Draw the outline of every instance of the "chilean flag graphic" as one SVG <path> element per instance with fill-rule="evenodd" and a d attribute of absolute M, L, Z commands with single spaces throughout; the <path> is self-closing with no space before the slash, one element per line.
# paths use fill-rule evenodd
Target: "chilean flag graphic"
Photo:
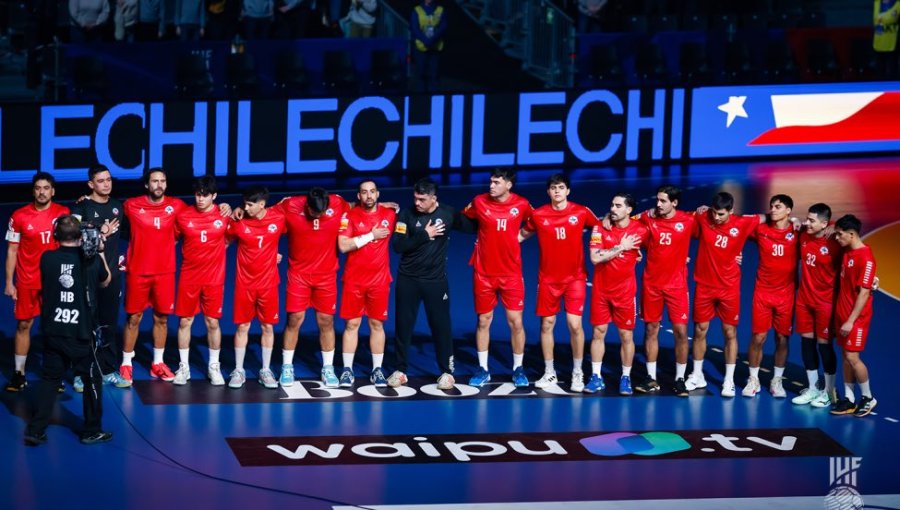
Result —
<path fill-rule="evenodd" d="M 900 83 L 870 83 L 860 84 L 725 87 L 695 89 L 693 96 L 690 155 L 695 158 L 893 151 L 900 150 Z"/>

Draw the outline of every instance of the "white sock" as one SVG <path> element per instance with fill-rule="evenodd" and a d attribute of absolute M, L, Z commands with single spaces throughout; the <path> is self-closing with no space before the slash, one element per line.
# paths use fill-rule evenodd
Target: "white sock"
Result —
<path fill-rule="evenodd" d="M 694 373 L 698 377 L 703 375 L 703 366 L 704 360 L 694 360 L 693 363 L 693 369 L 692 376 Z"/>
<path fill-rule="evenodd" d="M 687 365 L 686 363 L 682 364 L 683 363 L 676 363 L 676 379 L 680 378 L 684 378 L 685 376 Z"/>
<path fill-rule="evenodd" d="M 373 353 L 372 355 L 373 365 L 373 370 L 377 368 L 381 368 L 383 363 L 384 353 L 378 354 Z"/>
<path fill-rule="evenodd" d="M 622 369 L 622 376 L 625 377 L 630 377 L 631 371 L 632 366 L 623 366 Z"/>
<path fill-rule="evenodd" d="M 14 355 L 15 363 L 15 371 L 20 372 L 24 374 L 25 372 L 25 368 L 27 357 L 27 355 Z"/>
<path fill-rule="evenodd" d="M 591 363 L 592 367 L 592 373 L 597 375 L 598 377 L 601 376 L 602 362 L 593 362 Z"/>
<path fill-rule="evenodd" d="M 647 362 L 646 366 L 647 368 L 648 373 L 651 379 L 656 380 L 657 378 L 657 362 Z"/>
<path fill-rule="evenodd" d="M 573 358 L 573 373 L 582 373 L 583 371 L 583 358 Z"/>
<path fill-rule="evenodd" d="M 869 381 L 868 381 L 864 383 L 858 383 L 859 386 L 861 391 L 861 395 L 865 397 L 872 398 L 872 394 Z"/>
<path fill-rule="evenodd" d="M 333 366 L 334 355 L 335 351 L 333 349 L 330 351 L 320 351 L 323 359 L 323 366 Z"/>
<path fill-rule="evenodd" d="M 519 354 L 513 353 L 513 370 L 522 366 L 523 361 L 524 357 L 524 353 Z"/>
<path fill-rule="evenodd" d="M 273 347 L 261 347 L 262 355 L 262 369 L 269 369 L 270 367 L 273 350 Z"/>
<path fill-rule="evenodd" d="M 355 354 L 356 353 L 342 353 L 343 365 L 344 368 L 348 368 L 352 370 Z"/>
<path fill-rule="evenodd" d="M 845 396 L 851 403 L 855 403 L 855 397 L 852 383 L 844 383 Z"/>
<path fill-rule="evenodd" d="M 758 378 L 759 376 L 759 372 L 760 368 L 758 367 L 749 367 L 750 377 L 759 379 Z"/>
<path fill-rule="evenodd" d="M 775 366 L 774 369 L 774 377 L 784 377 L 785 367 L 781 367 Z"/>
<path fill-rule="evenodd" d="M 550 360 L 544 360 L 545 366 L 545 373 L 550 374 L 555 374 L 554 360 L 552 359 L 548 359 Z"/>
<path fill-rule="evenodd" d="M 132 359 L 134 358 L 135 354 L 132 350 L 132 352 L 125 352 L 123 351 L 122 355 L 123 353 L 122 359 L 123 357 L 122 365 L 125 366 L 132 366 Z"/>
<path fill-rule="evenodd" d="M 831 374 L 825 373 L 825 388 L 827 393 L 828 392 L 830 396 L 836 388 L 836 374 Z"/>
<path fill-rule="evenodd" d="M 180 362 L 186 364 L 184 365 L 188 365 L 189 354 L 190 350 L 189 348 L 184 349 L 178 348 L 179 354 Z"/>
<path fill-rule="evenodd" d="M 818 376 L 818 370 L 807 370 L 808 384 L 810 389 L 816 389 L 819 377 Z"/>
<path fill-rule="evenodd" d="M 246 353 L 246 347 L 241 348 L 235 347 L 235 361 L 236 369 L 243 370 L 244 361 Z"/>
<path fill-rule="evenodd" d="M 487 371 L 488 369 L 488 351 L 477 351 L 479 366 L 483 369 Z"/>
<path fill-rule="evenodd" d="M 163 363 L 164 351 L 166 350 L 163 348 L 155 348 L 154 346 L 153 351 L 153 364 L 155 365 L 156 364 Z"/>
<path fill-rule="evenodd" d="M 732 382 L 733 384 L 734 374 L 734 373 L 736 365 L 734 364 L 727 364 L 726 362 L 725 368 L 726 366 L 726 370 L 725 381 Z"/>
<path fill-rule="evenodd" d="M 284 349 L 282 350 L 283 360 L 283 364 L 288 365 L 292 365 L 293 363 L 294 350 L 288 350 Z"/>
<path fill-rule="evenodd" d="M 220 349 L 209 349 L 209 364 L 211 365 L 215 363 L 219 363 L 220 351 Z"/>

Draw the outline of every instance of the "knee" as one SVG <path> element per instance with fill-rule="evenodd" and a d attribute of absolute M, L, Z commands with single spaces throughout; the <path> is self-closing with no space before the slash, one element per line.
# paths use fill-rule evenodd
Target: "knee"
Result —
<path fill-rule="evenodd" d="M 329 330 L 333 329 L 334 325 L 334 319 L 332 315 L 326 314 L 317 313 L 317 322 L 320 330 Z"/>
<path fill-rule="evenodd" d="M 383 332 L 383 322 L 378 320 L 373 319 L 369 319 L 368 323 L 371 331 L 380 333 Z"/>
<path fill-rule="evenodd" d="M 246 335 L 248 332 L 250 327 L 250 323 L 241 323 L 243 324 L 238 324 L 236 328 L 236 333 Z"/>
<path fill-rule="evenodd" d="M 698 335 L 705 335 L 708 331 L 709 327 L 709 323 L 699 323 L 695 324 L 695 336 Z"/>
<path fill-rule="evenodd" d="M 356 332 L 359 328 L 361 323 L 361 319 L 352 319 L 347 321 L 345 327 L 345 331 L 352 332 Z"/>
<path fill-rule="evenodd" d="M 168 319 L 168 315 L 156 314 L 155 312 L 153 316 L 154 326 L 163 326 L 167 325 Z"/>
<path fill-rule="evenodd" d="M 191 327 L 193 322 L 193 318 L 191 317 L 182 317 L 179 321 L 179 328 L 185 329 Z"/>
<path fill-rule="evenodd" d="M 602 342 L 605 337 L 608 327 L 609 326 L 603 325 L 601 326 L 594 326 L 592 333 L 592 341 L 598 341 Z"/>
<path fill-rule="evenodd" d="M 658 334 L 660 327 L 660 322 L 653 322 L 651 323 L 645 323 L 645 333 L 649 336 L 651 336 L 655 338 Z"/>
<path fill-rule="evenodd" d="M 33 319 L 29 319 L 27 320 L 22 320 L 17 323 L 17 332 L 23 333 L 27 333 L 31 328 L 33 323 Z"/>
<path fill-rule="evenodd" d="M 493 313 L 487 313 L 485 314 L 480 314 L 478 317 L 478 322 L 477 327 L 480 329 L 484 329 L 489 328 L 492 322 L 493 318 Z"/>
<path fill-rule="evenodd" d="M 541 323 L 541 333 L 546 334 L 552 333 L 555 326 L 556 321 L 556 317 L 543 317 Z"/>
<path fill-rule="evenodd" d="M 143 316 L 143 312 L 137 312 L 139 313 L 132 314 L 127 317 L 126 325 L 129 327 L 135 328 L 139 326 Z"/>
<path fill-rule="evenodd" d="M 264 323 L 263 322 L 260 326 L 262 334 L 268 336 L 270 336 L 274 334 L 274 329 L 272 324 Z"/>
<path fill-rule="evenodd" d="M 208 332 L 218 331 L 220 326 L 219 325 L 219 320 L 214 318 L 208 318 L 208 316 L 205 320 L 206 325 Z"/>
<path fill-rule="evenodd" d="M 291 313 L 288 315 L 287 328 L 299 328 L 303 321 L 304 317 L 304 313 Z"/>

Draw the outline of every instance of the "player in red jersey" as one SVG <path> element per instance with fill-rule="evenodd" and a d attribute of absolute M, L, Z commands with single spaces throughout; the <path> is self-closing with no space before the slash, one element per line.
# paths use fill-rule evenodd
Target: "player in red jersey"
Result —
<path fill-rule="evenodd" d="M 843 350 L 843 371 L 845 396 L 833 405 L 831 414 L 854 414 L 857 418 L 870 414 L 878 403 L 871 392 L 868 369 L 861 359 L 861 353 L 865 347 L 872 317 L 872 292 L 875 278 L 876 264 L 871 248 L 863 243 L 860 237 L 861 229 L 861 221 L 853 215 L 845 215 L 835 222 L 835 235 L 838 242 L 844 249 L 840 272 L 838 294 L 834 313 L 835 323 L 839 328 L 838 341 Z M 860 386 L 861 399 L 856 404 L 853 386 L 854 381 Z"/>
<path fill-rule="evenodd" d="M 61 216 L 69 214 L 69 208 L 52 202 L 55 192 L 55 179 L 51 174 L 44 172 L 37 172 L 32 179 L 33 202 L 14 211 L 10 218 L 6 239 L 8 243 L 5 294 L 14 301 L 14 314 L 17 324 L 14 342 L 14 373 L 5 387 L 7 392 L 17 392 L 23 390 L 27 384 L 25 376 L 25 367 L 30 344 L 30 332 L 34 318 L 41 314 L 41 296 L 40 258 L 43 253 L 58 248 L 58 243 L 52 234 L 55 220 Z"/>
<path fill-rule="evenodd" d="M 714 196 L 710 209 L 699 215 L 695 222 L 693 234 L 699 241 L 694 277 L 696 284 L 693 317 L 695 323 L 693 352 L 694 360 L 693 371 L 686 381 L 686 389 L 690 391 L 707 385 L 702 369 L 706 350 L 707 337 L 710 321 L 717 316 L 722 322 L 725 350 L 726 373 L 721 392 L 722 396 L 731 397 L 735 396 L 734 373 L 738 348 L 736 330 L 740 315 L 740 267 L 737 261 L 747 239 L 760 223 L 760 215 L 737 216 L 733 214 L 734 198 L 730 193 L 720 192 Z"/>
<path fill-rule="evenodd" d="M 488 353 L 490 338 L 490 329 L 498 292 L 505 308 L 507 320 L 510 328 L 513 357 L 513 382 L 516 387 L 527 387 L 529 383 L 522 366 L 525 344 L 525 333 L 522 321 L 524 305 L 524 282 L 522 274 L 521 251 L 519 243 L 519 230 L 532 213 L 532 207 L 526 199 L 511 192 L 516 176 L 514 169 L 496 168 L 491 174 L 489 192 L 476 196 L 461 213 L 466 217 L 477 222 L 477 239 L 470 263 L 473 267 L 473 285 L 476 312 L 478 316 L 476 339 L 479 367 L 470 380 L 470 385 L 480 387 L 491 380 L 488 368 Z"/>
<path fill-rule="evenodd" d="M 595 267 L 592 290 L 590 321 L 593 327 L 591 346 L 592 376 L 583 390 L 588 394 L 606 389 L 601 373 L 602 361 L 605 351 L 605 338 L 609 323 L 613 322 L 618 330 L 621 342 L 622 373 L 619 391 L 623 396 L 633 394 L 630 376 L 634 354 L 633 331 L 637 316 L 636 303 L 637 286 L 635 268 L 640 255 L 639 246 L 649 241 L 649 231 L 646 226 L 630 218 L 636 203 L 633 197 L 626 193 L 617 193 L 612 200 L 608 219 L 613 223 L 611 230 L 607 231 L 595 226 L 592 232 L 590 244 L 590 258 Z"/>
<path fill-rule="evenodd" d="M 251 186 L 243 192 L 243 216 L 241 220 L 231 223 L 228 228 L 228 239 L 237 241 L 237 263 L 234 304 L 234 322 L 237 326 L 234 339 L 236 366 L 230 377 L 228 387 L 235 389 L 241 388 L 246 381 L 244 365 L 250 324 L 254 317 L 259 320 L 261 329 L 262 367 L 258 375 L 260 384 L 271 389 L 277 388 L 278 384 L 270 367 L 274 341 L 274 325 L 279 322 L 279 274 L 277 265 L 280 259 L 278 245 L 280 237 L 286 230 L 286 218 L 278 208 L 265 209 L 269 191 L 263 186 Z"/>
<path fill-rule="evenodd" d="M 215 203 L 217 196 L 217 183 L 213 176 L 203 176 L 194 181 L 195 206 L 184 209 L 176 219 L 176 231 L 182 242 L 182 263 L 178 285 L 175 312 L 179 318 L 178 341 L 180 364 L 175 374 L 174 385 L 184 385 L 190 379 L 189 352 L 192 326 L 195 316 L 202 311 L 204 316 L 209 347 L 208 377 L 214 386 L 224 385 L 219 359 L 221 347 L 221 331 L 219 321 L 222 316 L 226 267 L 226 234 L 230 219 L 221 217 Z"/>
<path fill-rule="evenodd" d="M 791 401 L 795 404 L 802 405 L 808 404 L 820 408 L 828 407 L 834 402 L 837 362 L 832 340 L 834 336 L 832 325 L 835 293 L 837 289 L 837 278 L 842 258 L 842 247 L 828 231 L 828 225 L 832 215 L 831 207 L 823 203 L 816 203 L 809 208 L 804 229 L 800 236 L 800 282 L 796 305 L 796 331 L 801 337 L 802 356 L 807 374 L 809 386 Z M 824 390 L 818 389 L 819 356 L 823 367 L 824 377 Z"/>
<path fill-rule="evenodd" d="M 777 398 L 786 398 L 786 393 L 783 386 L 783 377 L 788 355 L 788 340 L 792 329 L 799 246 L 799 229 L 793 225 L 790 216 L 793 206 L 793 200 L 789 195 L 780 194 L 770 197 L 768 219 L 758 225 L 751 237 L 756 240 L 759 251 L 759 262 L 753 296 L 752 336 L 747 355 L 751 374 L 747 384 L 742 391 L 743 396 L 752 397 L 760 391 L 759 370 L 763 355 L 763 347 L 770 328 L 775 330 L 776 349 L 774 356 L 774 375 L 770 384 L 770 393 Z"/>
<path fill-rule="evenodd" d="M 658 337 L 665 305 L 667 309 L 675 340 L 676 376 L 673 391 L 677 396 L 688 396 L 685 380 L 689 346 L 687 332 L 689 309 L 689 295 L 687 277 L 687 267 L 691 236 L 696 214 L 677 210 L 682 190 L 674 186 L 665 185 L 658 188 L 656 196 L 657 200 L 655 209 L 638 215 L 638 220 L 649 229 L 649 238 L 646 244 L 647 258 L 643 275 L 641 295 L 641 309 L 642 319 L 645 323 L 644 344 L 649 379 L 634 386 L 635 390 L 644 393 L 658 392 L 660 388 L 656 380 L 658 352 Z"/>
<path fill-rule="evenodd" d="M 343 387 L 352 387 L 354 379 L 353 370 L 353 360 L 358 342 L 358 332 L 363 314 L 368 317 L 373 365 L 370 381 L 375 387 L 387 387 L 387 382 L 382 368 L 385 344 L 384 322 L 387 318 L 392 277 L 390 272 L 389 239 L 396 223 L 396 211 L 378 204 L 379 193 L 375 182 L 368 180 L 360 183 L 358 190 L 359 205 L 347 212 L 339 230 L 338 244 L 341 252 L 348 254 L 344 269 L 340 316 L 347 321 L 342 339 L 342 354 L 344 367 L 338 384 Z"/>
<path fill-rule="evenodd" d="M 571 191 L 569 178 L 563 174 L 554 174 L 547 180 L 547 191 L 551 202 L 536 209 L 522 227 L 521 236 L 523 240 L 536 234 L 540 249 L 536 314 L 541 318 L 541 346 L 545 364 L 544 375 L 534 384 L 538 388 L 545 388 L 557 383 L 557 377 L 554 365 L 554 329 L 561 299 L 564 303 L 573 357 L 573 370 L 570 389 L 576 393 L 584 390 L 583 374 L 584 334 L 582 318 L 586 293 L 586 277 L 584 255 L 584 230 L 595 226 L 599 223 L 593 212 L 586 207 L 567 200 Z"/>

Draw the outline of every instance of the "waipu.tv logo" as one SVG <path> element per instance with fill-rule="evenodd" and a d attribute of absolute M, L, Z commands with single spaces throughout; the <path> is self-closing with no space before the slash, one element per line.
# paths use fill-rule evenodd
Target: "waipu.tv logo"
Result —
<path fill-rule="evenodd" d="M 584 438 L 579 441 L 586 450 L 594 455 L 610 457 L 632 454 L 643 456 L 657 456 L 690 449 L 691 445 L 680 435 L 669 432 L 650 432 L 642 433 L 616 432 Z"/>

